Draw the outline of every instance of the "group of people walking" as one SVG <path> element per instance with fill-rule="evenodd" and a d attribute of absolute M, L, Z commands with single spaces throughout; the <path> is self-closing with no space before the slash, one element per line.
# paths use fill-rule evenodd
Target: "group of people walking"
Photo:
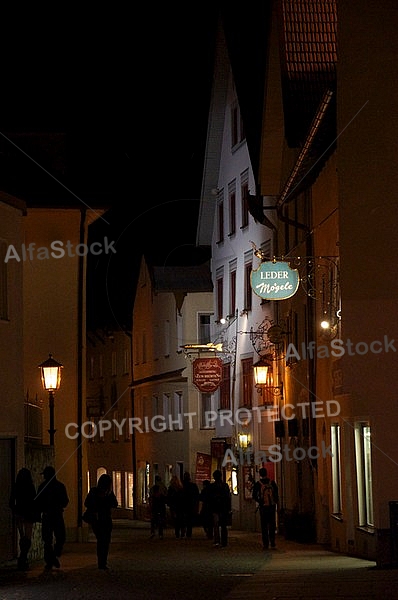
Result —
<path fill-rule="evenodd" d="M 188 472 L 184 473 L 182 482 L 176 475 L 172 477 L 167 488 L 158 474 L 153 485 L 150 489 L 149 496 L 151 538 L 155 536 L 158 530 L 159 539 L 163 537 L 167 514 L 168 505 L 176 539 L 191 538 L 193 527 L 197 524 L 202 526 L 207 539 L 212 540 L 215 547 L 225 547 L 228 543 L 228 528 L 231 512 L 231 494 L 228 484 L 224 482 L 221 470 L 216 469 L 213 473 L 213 481 L 205 480 L 201 492 Z M 65 485 L 57 479 L 54 467 L 48 466 L 42 471 L 43 481 L 36 490 L 30 470 L 24 467 L 19 471 L 11 491 L 9 505 L 13 513 L 19 536 L 19 546 L 20 550 L 17 565 L 19 570 L 28 570 L 28 555 L 31 545 L 33 527 L 34 523 L 41 523 L 41 531 L 46 569 L 60 568 L 60 559 L 66 539 L 66 533 L 63 513 L 69 502 Z M 107 562 L 113 525 L 112 512 L 118 505 L 117 500 L 112 488 L 112 479 L 108 474 L 102 474 L 95 486 L 90 489 L 84 502 L 86 510 L 83 519 L 90 524 L 97 541 L 97 560 L 99 569 L 108 570 Z M 278 487 L 275 481 L 269 479 L 266 468 L 259 468 L 260 480 L 253 484 L 252 497 L 257 502 L 260 513 L 261 532 L 264 550 L 275 547 L 276 513 L 278 502 Z"/>
<path fill-rule="evenodd" d="M 168 488 L 164 485 L 160 476 L 156 476 L 154 485 L 150 488 L 149 501 L 151 516 L 151 537 L 155 536 L 157 529 L 159 538 L 163 538 L 163 531 L 166 523 L 167 507 L 168 505 L 176 539 L 191 538 L 194 525 L 201 524 L 208 539 L 214 540 L 214 546 L 226 546 L 228 539 L 228 525 L 231 512 L 231 496 L 229 486 L 222 479 L 222 473 L 219 469 L 213 472 L 214 483 L 207 480 L 203 483 L 203 487 L 200 492 L 197 484 L 192 481 L 189 473 L 185 471 L 182 482 L 176 475 L 171 478 Z"/>
<path fill-rule="evenodd" d="M 31 547 L 33 527 L 35 523 L 41 523 L 41 534 L 44 550 L 45 569 L 60 568 L 60 559 L 66 539 L 66 531 L 64 519 L 64 511 L 70 502 L 65 485 L 57 479 L 54 467 L 46 466 L 42 472 L 43 480 L 36 490 L 30 470 L 24 467 L 18 471 L 15 482 L 12 487 L 9 500 L 9 505 L 14 517 L 19 539 L 19 555 L 17 561 L 18 570 L 25 571 L 29 569 L 28 554 Z M 91 526 L 97 541 L 97 553 L 98 569 L 107 570 L 107 560 L 111 538 L 112 526 L 112 509 L 117 507 L 117 500 L 112 489 L 112 478 L 104 473 L 99 479 L 96 486 L 91 488 L 85 500 L 85 507 L 92 516 Z"/>
<path fill-rule="evenodd" d="M 51 466 L 46 466 L 42 472 L 43 480 L 36 490 L 30 470 L 23 467 L 18 473 L 10 495 L 9 506 L 13 513 L 19 536 L 19 554 L 17 564 L 18 570 L 25 570 L 29 569 L 28 554 L 31 546 L 33 527 L 34 523 L 41 523 L 41 531 L 44 548 L 44 558 L 47 569 L 60 567 L 59 558 L 62 553 L 66 538 L 66 534 L 63 513 L 69 502 L 68 495 L 64 484 L 57 479 L 55 469 Z"/>

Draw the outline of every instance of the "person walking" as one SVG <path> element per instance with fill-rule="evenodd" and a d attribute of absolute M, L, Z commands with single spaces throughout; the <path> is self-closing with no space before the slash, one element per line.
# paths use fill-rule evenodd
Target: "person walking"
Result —
<path fill-rule="evenodd" d="M 42 527 L 42 539 L 44 543 L 44 559 L 48 570 L 54 567 L 59 568 L 60 564 L 58 559 L 61 555 L 66 538 L 66 533 L 64 519 L 64 510 L 69 503 L 69 500 L 65 485 L 57 479 L 54 467 L 50 466 L 46 466 L 41 474 L 43 475 L 44 481 L 39 485 L 35 502 L 38 511 L 41 515 Z"/>
<path fill-rule="evenodd" d="M 199 506 L 199 489 L 196 483 L 192 482 L 190 474 L 191 473 L 185 472 L 183 476 L 183 505 L 184 519 L 186 530 L 186 538 L 191 540 L 194 522 L 198 514 Z"/>
<path fill-rule="evenodd" d="M 167 493 L 167 505 L 169 506 L 175 533 L 175 537 L 178 539 L 186 537 L 185 536 L 184 509 L 183 486 L 180 479 L 177 475 L 173 475 L 170 481 Z"/>
<path fill-rule="evenodd" d="M 216 469 L 213 473 L 214 482 L 209 485 L 209 499 L 210 507 L 213 517 L 213 526 L 214 546 L 217 547 L 226 547 L 228 542 L 228 528 L 227 530 L 228 521 L 231 510 L 231 494 L 228 484 L 223 481 L 221 470 Z"/>
<path fill-rule="evenodd" d="M 112 510 L 118 506 L 117 500 L 112 488 L 112 480 L 109 474 L 102 474 L 98 480 L 97 485 L 89 490 L 84 503 L 86 508 L 93 516 L 91 523 L 92 529 L 97 541 L 97 559 L 98 569 L 103 570 L 108 570 L 107 563 L 113 526 L 112 515 Z"/>
<path fill-rule="evenodd" d="M 259 471 L 260 480 L 256 482 L 253 487 L 252 497 L 257 502 L 260 515 L 261 532 L 262 536 L 263 549 L 266 550 L 270 547 L 275 549 L 276 521 L 276 513 L 279 497 L 278 487 L 275 481 L 270 479 L 266 468 L 262 467 Z"/>
<path fill-rule="evenodd" d="M 207 539 L 213 539 L 213 517 L 210 504 L 210 480 L 204 480 L 202 485 L 202 489 L 200 493 L 199 499 L 201 504 L 200 513 L 200 518 L 202 526 L 206 535 Z"/>
<path fill-rule="evenodd" d="M 11 490 L 9 501 L 9 506 L 12 512 L 19 535 L 19 544 L 20 552 L 17 562 L 17 568 L 24 571 L 29 569 L 28 555 L 31 544 L 33 525 L 39 518 L 35 509 L 35 504 L 36 490 L 30 470 L 24 467 L 19 470 Z"/>
<path fill-rule="evenodd" d="M 160 475 L 155 476 L 155 484 L 150 488 L 149 497 L 150 518 L 151 530 L 150 537 L 154 538 L 157 529 L 160 540 L 163 539 L 163 534 L 165 525 L 166 515 L 167 487 L 163 484 Z"/>

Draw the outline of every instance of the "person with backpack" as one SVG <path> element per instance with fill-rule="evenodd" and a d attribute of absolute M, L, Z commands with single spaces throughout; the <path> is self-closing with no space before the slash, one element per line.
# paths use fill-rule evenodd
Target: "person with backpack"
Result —
<path fill-rule="evenodd" d="M 260 515 L 261 532 L 262 536 L 263 549 L 266 550 L 270 547 L 275 549 L 276 519 L 276 511 L 279 500 L 279 496 L 278 487 L 275 481 L 269 478 L 266 468 L 262 467 L 259 471 L 260 480 L 255 483 L 253 487 L 252 497 L 257 502 Z"/>
<path fill-rule="evenodd" d="M 228 484 L 223 481 L 221 470 L 216 469 L 213 473 L 214 482 L 209 485 L 209 503 L 213 518 L 213 526 L 214 546 L 219 547 L 221 542 L 221 547 L 226 547 L 228 542 L 228 528 L 227 530 L 228 521 L 231 510 L 231 494 Z"/>

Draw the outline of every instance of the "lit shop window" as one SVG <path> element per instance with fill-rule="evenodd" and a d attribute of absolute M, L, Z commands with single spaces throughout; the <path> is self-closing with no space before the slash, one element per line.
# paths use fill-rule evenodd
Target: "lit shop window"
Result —
<path fill-rule="evenodd" d="M 341 478 L 341 429 L 339 424 L 335 423 L 331 425 L 331 438 L 332 460 L 332 482 L 333 504 L 332 513 L 339 516 L 342 512 Z"/>
<path fill-rule="evenodd" d="M 372 457 L 371 448 L 371 427 L 366 423 L 356 423 L 355 428 L 356 473 L 357 478 L 358 500 L 359 525 L 365 527 L 374 525 L 373 499 L 372 492 L 372 466 L 371 461 Z"/>

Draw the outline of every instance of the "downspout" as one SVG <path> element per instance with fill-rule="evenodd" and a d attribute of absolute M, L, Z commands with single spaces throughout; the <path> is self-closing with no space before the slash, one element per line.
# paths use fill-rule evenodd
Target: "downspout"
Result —
<path fill-rule="evenodd" d="M 132 496 L 133 500 L 133 520 L 137 520 L 137 484 L 136 451 L 136 438 L 134 430 L 131 435 L 132 443 L 132 462 L 133 484 Z M 132 422 L 133 424 L 135 415 L 134 406 L 133 370 L 133 350 L 132 333 L 124 328 L 124 332 L 130 341 L 130 358 L 131 372 L 130 395 L 130 403 Z"/>
<path fill-rule="evenodd" d="M 77 415 L 78 435 L 76 440 L 77 446 L 77 525 L 78 541 L 82 541 L 82 527 L 83 497 L 82 448 L 82 423 L 83 401 L 83 374 L 84 362 L 83 355 L 85 344 L 85 340 L 83 334 L 83 329 L 85 329 L 85 316 L 83 312 L 85 309 L 84 295 L 85 291 L 85 264 L 86 260 L 85 256 L 79 255 L 78 264 L 78 337 L 77 359 L 78 363 L 77 372 Z M 86 227 L 86 208 L 82 207 L 80 213 L 80 221 L 79 244 L 86 244 L 86 237 L 85 233 Z"/>

